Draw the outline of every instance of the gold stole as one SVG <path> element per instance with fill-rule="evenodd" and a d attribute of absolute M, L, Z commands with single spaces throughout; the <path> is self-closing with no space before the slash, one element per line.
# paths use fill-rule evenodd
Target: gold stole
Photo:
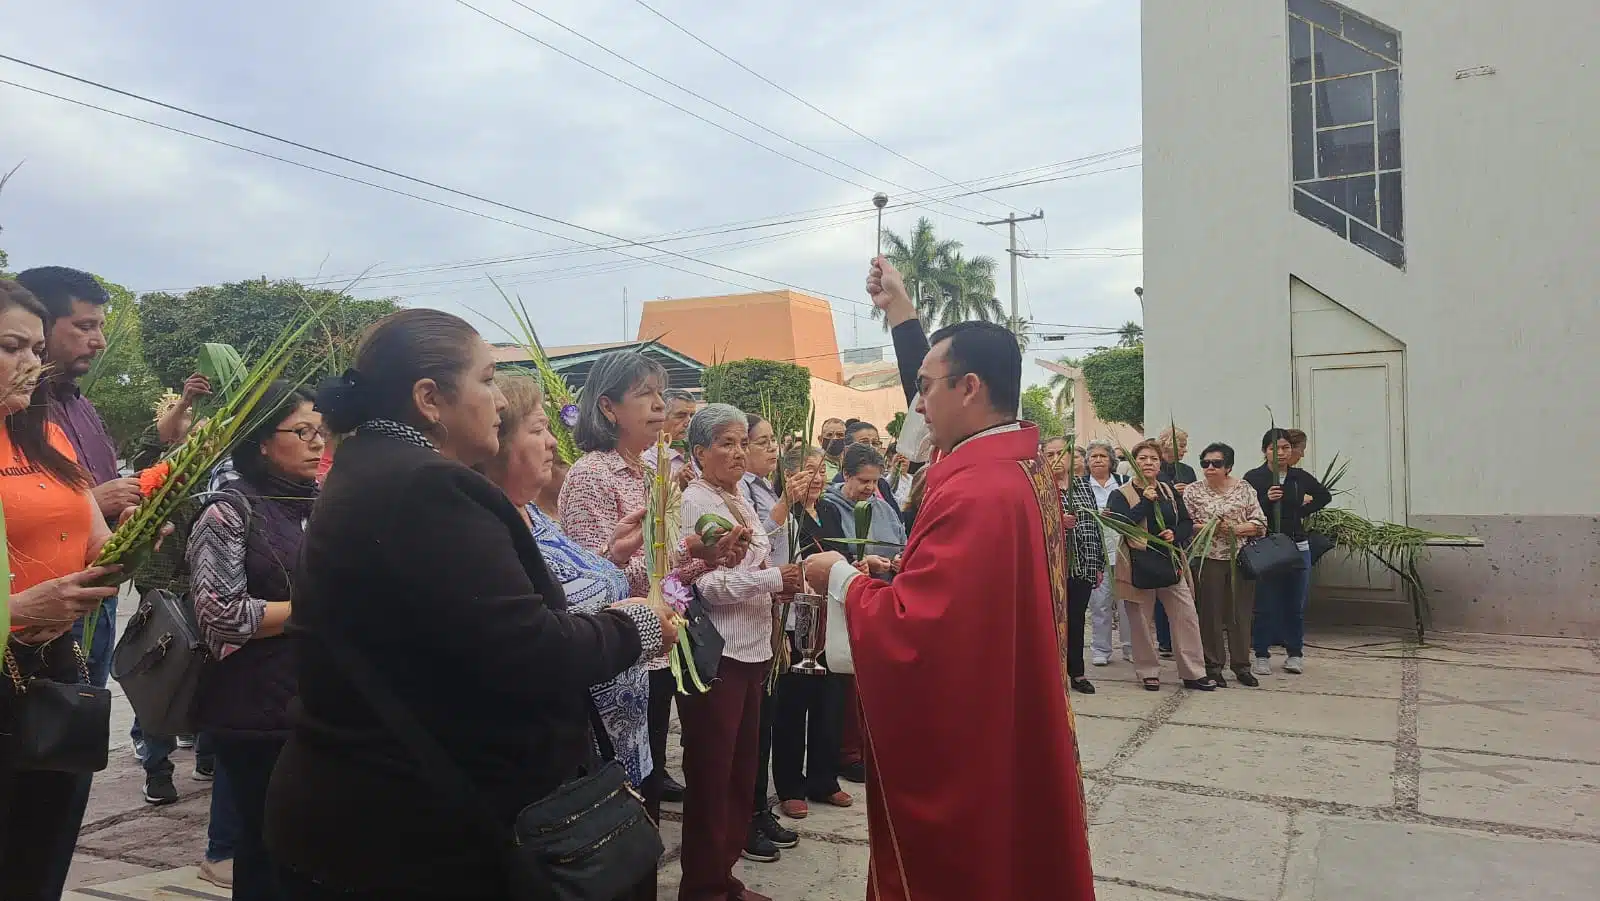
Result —
<path fill-rule="evenodd" d="M 1077 743 L 1077 730 L 1071 697 L 1068 663 L 1071 649 L 1068 634 L 1070 604 L 1068 598 L 1067 535 L 1064 529 L 1060 490 L 1049 468 L 1039 456 L 1031 460 L 1018 461 L 1032 486 L 1040 511 L 1053 603 L 1053 611 L 1062 689 L 1073 737 L 1078 767 L 1080 805 L 1084 804 L 1082 792 L 1082 760 Z"/>

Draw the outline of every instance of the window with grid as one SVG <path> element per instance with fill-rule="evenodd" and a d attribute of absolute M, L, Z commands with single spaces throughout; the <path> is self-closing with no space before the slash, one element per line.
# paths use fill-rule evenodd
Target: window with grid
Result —
<path fill-rule="evenodd" d="M 1287 0 L 1293 185 L 1293 207 L 1300 215 L 1325 227 L 1399 268 L 1405 265 L 1400 118 L 1400 44 L 1398 32 L 1326 0 Z"/>

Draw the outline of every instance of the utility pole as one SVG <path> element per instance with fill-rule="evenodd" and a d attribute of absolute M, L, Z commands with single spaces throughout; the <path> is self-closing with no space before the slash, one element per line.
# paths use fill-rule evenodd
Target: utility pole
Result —
<path fill-rule="evenodd" d="M 1012 329 L 1020 330 L 1018 291 L 1018 267 L 1017 228 L 1018 223 L 1044 219 L 1044 214 L 1041 208 L 1035 214 L 1018 218 L 1015 213 L 1011 214 L 1004 220 L 977 223 L 983 226 L 1005 224 L 1009 225 L 1009 244 L 1008 253 L 1010 257 L 1011 301 L 1010 309 Z"/>

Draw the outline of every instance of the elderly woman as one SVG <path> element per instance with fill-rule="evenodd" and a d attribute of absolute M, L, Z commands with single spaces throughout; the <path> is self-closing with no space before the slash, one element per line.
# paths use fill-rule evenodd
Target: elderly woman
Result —
<path fill-rule="evenodd" d="M 747 844 L 750 804 L 756 780 L 761 700 L 772 655 L 772 597 L 802 590 L 800 568 L 794 564 L 769 565 L 770 543 L 753 507 L 740 491 L 750 442 L 746 414 L 727 404 L 710 404 L 695 414 L 688 429 L 688 448 L 698 475 L 683 492 L 681 513 L 684 532 L 692 531 L 702 516 L 713 513 L 752 532 L 749 549 L 737 565 L 708 572 L 697 579 L 694 585 L 707 604 L 708 616 L 726 642 L 716 677 L 707 693 L 680 698 L 679 711 L 685 738 L 684 770 L 687 783 L 693 787 L 684 800 L 681 901 L 713 901 L 759 897 L 747 891 L 731 870 Z"/>
<path fill-rule="evenodd" d="M 613 544 L 623 520 L 643 515 L 653 461 L 646 461 L 663 430 L 668 407 L 662 395 L 668 379 L 661 365 L 634 351 L 615 351 L 600 358 L 593 366 L 580 396 L 574 439 L 585 454 L 570 467 L 559 495 L 559 517 L 564 533 L 579 546 L 617 564 L 627 577 L 632 596 L 648 596 L 649 580 L 642 543 L 619 548 Z M 674 684 L 664 655 L 650 663 L 649 731 L 651 759 L 657 763 L 641 788 L 648 809 L 657 817 L 665 786 L 666 748 Z M 701 560 L 687 561 L 678 575 L 687 585 L 708 568 Z M 748 532 L 735 529 L 719 551 L 729 552 Z M 717 560 L 717 550 L 705 555 Z M 700 549 L 691 535 L 690 544 Z"/>
<path fill-rule="evenodd" d="M 881 453 L 869 444 L 856 443 L 846 448 L 842 457 L 839 478 L 824 492 L 820 505 L 828 531 L 846 539 L 865 539 L 874 543 L 835 546 L 851 557 L 870 555 L 892 558 L 900 554 L 907 540 L 905 526 L 898 511 L 879 489 L 886 464 Z M 868 535 L 857 535 L 854 509 L 861 502 L 870 504 L 872 512 Z"/>
<path fill-rule="evenodd" d="M 1188 566 L 1181 561 L 1181 553 L 1122 538 L 1117 556 L 1124 561 L 1116 573 L 1117 592 L 1125 599 L 1133 645 L 1135 670 L 1146 690 L 1158 691 L 1160 666 L 1152 636 L 1150 607 L 1161 601 L 1171 618 L 1179 673 L 1184 687 L 1211 692 L 1218 686 L 1205 672 L 1203 652 Z M 1138 473 L 1134 483 L 1125 484 L 1110 496 L 1107 512 L 1141 528 L 1170 545 L 1182 546 L 1193 534 L 1193 522 L 1174 488 L 1158 479 L 1161 457 L 1157 441 L 1147 440 L 1135 446 L 1133 456 Z M 1136 588 L 1133 582 L 1136 567 L 1164 584 Z"/>
<path fill-rule="evenodd" d="M 1122 652 L 1124 661 L 1132 661 L 1131 635 L 1125 604 L 1115 596 L 1115 586 L 1112 578 L 1101 579 L 1090 595 L 1088 604 L 1092 626 L 1091 650 L 1093 666 L 1104 666 L 1109 664 L 1112 651 L 1113 623 L 1120 619 Z M 1087 443 L 1085 456 L 1087 473 L 1083 480 L 1084 487 L 1088 490 L 1098 511 L 1104 512 L 1111 496 L 1125 481 L 1116 471 L 1116 448 L 1106 439 L 1095 439 Z M 1102 543 L 1106 558 L 1105 565 L 1108 572 L 1115 567 L 1117 546 L 1114 533 L 1103 532 Z"/>
<path fill-rule="evenodd" d="M 1260 684 L 1251 671 L 1252 628 L 1255 590 L 1253 581 L 1243 576 L 1235 559 L 1240 542 L 1266 534 L 1266 521 L 1254 489 L 1245 481 L 1231 475 L 1236 453 L 1228 444 L 1214 443 L 1205 447 L 1200 459 L 1204 480 L 1191 484 L 1184 493 L 1184 503 L 1198 528 L 1215 521 L 1214 533 L 1194 568 L 1196 596 L 1207 673 L 1221 687 L 1227 685 L 1222 673 L 1225 658 L 1241 684 L 1252 688 Z"/>
<path fill-rule="evenodd" d="M 1069 449 L 1065 438 L 1057 437 L 1045 441 L 1041 449 L 1044 460 L 1056 479 L 1063 510 L 1063 525 L 1073 542 L 1072 564 L 1067 583 L 1069 656 L 1068 671 L 1071 687 L 1080 693 L 1095 694 L 1095 687 L 1084 675 L 1084 631 L 1089 598 L 1105 579 L 1105 557 L 1101 527 L 1093 517 L 1078 511 L 1096 509 L 1096 499 L 1086 480 L 1074 471 L 1082 468 L 1082 454 L 1076 448 Z"/>

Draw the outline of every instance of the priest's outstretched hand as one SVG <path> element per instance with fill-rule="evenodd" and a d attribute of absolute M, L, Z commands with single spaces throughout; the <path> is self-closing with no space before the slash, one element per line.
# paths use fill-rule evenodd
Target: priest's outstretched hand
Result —
<path fill-rule="evenodd" d="M 831 570 L 836 563 L 843 562 L 845 558 L 841 553 L 831 551 L 813 555 L 805 560 L 805 581 L 816 594 L 826 596 Z"/>

